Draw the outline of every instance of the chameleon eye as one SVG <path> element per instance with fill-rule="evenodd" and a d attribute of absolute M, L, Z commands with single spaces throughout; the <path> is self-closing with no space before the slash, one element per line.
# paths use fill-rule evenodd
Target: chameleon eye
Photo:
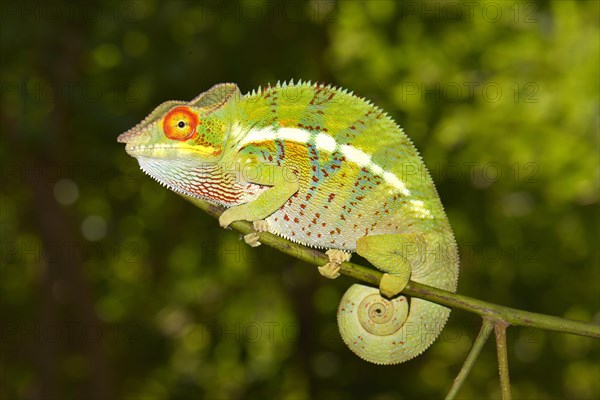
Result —
<path fill-rule="evenodd" d="M 188 107 L 180 106 L 170 111 L 164 118 L 163 123 L 163 131 L 168 138 L 181 141 L 187 140 L 193 137 L 196 133 L 196 127 L 198 123 L 198 119 L 195 113 L 193 113 Z"/>

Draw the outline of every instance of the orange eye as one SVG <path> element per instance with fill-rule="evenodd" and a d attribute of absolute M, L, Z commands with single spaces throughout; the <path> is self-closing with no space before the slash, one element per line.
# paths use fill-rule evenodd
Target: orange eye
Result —
<path fill-rule="evenodd" d="M 198 122 L 197 116 L 188 108 L 183 106 L 179 106 L 170 111 L 165 117 L 163 121 L 163 129 L 166 136 L 172 139 L 183 141 L 190 139 L 195 135 Z"/>

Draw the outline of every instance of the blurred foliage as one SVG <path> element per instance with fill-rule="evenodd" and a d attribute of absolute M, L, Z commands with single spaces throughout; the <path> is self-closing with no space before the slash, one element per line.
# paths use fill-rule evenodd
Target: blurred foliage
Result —
<path fill-rule="evenodd" d="M 600 321 L 600 295 L 598 215 L 599 179 L 599 5 L 598 1 L 510 2 L 293 1 L 281 4 L 257 0 L 196 2 L 192 1 L 1 2 L 1 243 L 1 394 L 3 398 L 309 398 L 346 399 L 439 398 L 448 390 L 480 325 L 476 317 L 456 310 L 441 338 L 421 357 L 393 368 L 370 365 L 356 357 L 341 343 L 335 323 L 336 305 L 351 279 L 323 280 L 314 269 L 268 248 L 250 249 L 233 233 L 142 174 L 115 139 L 165 99 L 190 99 L 217 82 L 236 81 L 244 92 L 276 80 L 298 79 L 330 82 L 365 96 L 393 116 L 413 139 L 431 171 L 461 247 L 461 293 L 505 305 L 587 321 Z M 599 341 L 535 330 L 509 329 L 509 358 L 515 398 L 600 398 Z M 460 395 L 466 398 L 499 397 L 494 348 L 489 344 Z"/>

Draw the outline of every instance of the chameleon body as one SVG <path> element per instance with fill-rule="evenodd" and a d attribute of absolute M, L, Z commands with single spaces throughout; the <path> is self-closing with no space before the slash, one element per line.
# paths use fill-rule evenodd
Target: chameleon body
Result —
<path fill-rule="evenodd" d="M 400 363 L 419 355 L 437 338 L 449 315 L 449 309 L 420 299 L 398 295 L 409 279 L 455 292 L 458 275 L 458 259 L 453 235 L 432 181 L 417 151 L 399 126 L 380 109 L 344 90 L 319 84 L 289 82 L 266 87 L 242 96 L 236 84 L 218 84 L 189 102 L 171 101 L 163 103 L 138 125 L 119 136 L 129 154 L 137 158 L 142 169 L 165 186 L 191 200 L 198 198 L 228 207 L 218 221 L 224 228 L 236 220 L 252 221 L 257 231 L 268 231 L 304 245 L 329 249 L 330 263 L 320 268 L 322 274 L 331 278 L 338 276 L 339 264 L 349 258 L 346 254 L 356 252 L 385 273 L 379 289 L 355 284 L 344 295 L 338 309 L 338 323 L 343 340 L 351 350 L 367 361 L 380 364 Z M 247 236 L 249 244 L 258 245 L 256 237 Z"/>

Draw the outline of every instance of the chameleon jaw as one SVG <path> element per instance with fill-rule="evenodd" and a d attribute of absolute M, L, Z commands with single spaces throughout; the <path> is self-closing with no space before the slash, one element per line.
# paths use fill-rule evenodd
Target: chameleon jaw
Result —
<path fill-rule="evenodd" d="M 209 161 L 213 161 L 222 151 L 213 147 L 197 145 L 192 146 L 183 144 L 168 143 L 150 144 L 137 144 L 127 143 L 125 149 L 128 154 L 134 157 L 140 157 L 161 158 L 159 159 L 169 158 L 173 159 L 178 158 L 187 158 L 192 154 L 199 156 Z"/>

